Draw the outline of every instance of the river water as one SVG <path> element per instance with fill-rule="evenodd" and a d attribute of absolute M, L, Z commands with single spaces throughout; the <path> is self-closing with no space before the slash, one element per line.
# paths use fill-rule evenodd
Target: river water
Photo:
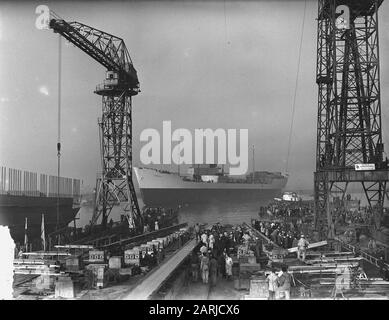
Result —
<path fill-rule="evenodd" d="M 236 203 L 213 202 L 212 204 L 199 204 L 182 206 L 179 210 L 179 222 L 182 223 L 186 222 L 190 225 L 197 223 L 205 224 L 206 223 L 211 224 L 219 222 L 222 224 L 239 224 L 245 222 L 251 222 L 251 218 L 258 218 L 258 213 L 261 206 L 266 206 L 272 199 L 267 198 L 248 201 L 243 201 Z M 77 216 L 77 226 L 80 227 L 85 226 L 91 220 L 93 213 L 93 205 L 90 204 L 82 206 Z M 119 221 L 123 208 L 118 206 L 113 208 L 109 219 L 111 218 L 115 221 Z M 138 199 L 139 205 L 142 209 L 143 205 L 144 205 L 140 194 L 138 194 Z M 306 194 L 310 196 L 312 192 L 307 191 Z"/>

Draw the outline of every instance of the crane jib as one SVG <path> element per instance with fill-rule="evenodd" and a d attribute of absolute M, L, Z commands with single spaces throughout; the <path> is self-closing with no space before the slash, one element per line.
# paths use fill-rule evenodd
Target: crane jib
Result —
<path fill-rule="evenodd" d="M 121 82 L 126 84 L 127 87 L 132 88 L 139 88 L 139 82 L 136 71 L 133 65 L 123 40 L 112 35 L 82 24 L 77 22 L 69 23 L 63 20 L 51 19 L 49 25 L 49 27 L 79 48 L 106 68 L 111 71 L 115 71 L 119 74 Z"/>

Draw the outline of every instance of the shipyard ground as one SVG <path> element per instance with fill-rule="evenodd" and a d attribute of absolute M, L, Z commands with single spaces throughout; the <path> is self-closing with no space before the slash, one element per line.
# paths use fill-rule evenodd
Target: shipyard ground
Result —
<path fill-rule="evenodd" d="M 245 279 L 245 285 L 242 285 L 242 279 L 236 274 L 229 280 L 218 275 L 216 286 L 202 283 L 201 278 L 196 281 L 188 278 L 188 257 L 193 250 L 198 251 L 199 247 L 197 242 L 192 238 L 182 246 L 166 252 L 165 259 L 157 266 L 144 274 L 131 276 L 128 280 L 118 283 L 111 283 L 102 289 L 80 290 L 75 290 L 74 300 L 128 300 L 141 299 L 164 300 L 267 300 L 267 294 L 252 293 L 251 281 L 265 274 L 270 269 L 267 265 L 262 263 L 260 268 Z M 360 300 L 369 299 L 373 300 L 384 299 L 389 299 L 389 282 L 383 280 L 378 268 L 367 261 L 363 261 L 363 267 L 368 279 L 360 280 L 357 285 L 341 292 L 334 296 L 334 291 L 336 279 L 336 275 L 323 273 L 305 274 L 302 279 L 297 273 L 291 289 L 291 299 L 346 299 L 351 300 L 356 299 Z M 15 288 L 15 298 L 19 300 L 52 300 L 64 298 L 55 298 L 54 294 L 44 295 L 28 291 L 25 286 L 29 285 L 28 277 L 32 279 L 37 276 L 20 276 L 14 281 L 18 284 Z M 290 268 L 297 267 L 311 271 L 311 266 L 297 260 L 295 254 L 290 254 L 281 262 Z M 309 282 L 309 294 L 303 290 L 300 280 Z M 316 248 L 312 250 L 315 254 L 322 254 L 326 249 Z M 343 250 L 337 254 L 349 255 L 351 253 Z M 251 226 L 243 225 L 247 229 L 257 233 Z M 234 262 L 239 264 L 239 260 L 235 255 Z M 259 260 L 268 258 L 262 256 Z"/>

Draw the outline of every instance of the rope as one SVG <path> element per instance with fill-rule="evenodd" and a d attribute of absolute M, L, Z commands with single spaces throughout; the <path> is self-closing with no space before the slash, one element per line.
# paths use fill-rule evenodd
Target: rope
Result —
<path fill-rule="evenodd" d="M 60 167 L 61 145 L 61 67 L 62 59 L 61 50 L 62 52 L 61 43 L 61 35 L 58 35 L 59 42 L 58 43 L 58 125 L 58 129 L 57 152 L 57 188 L 57 209 L 56 230 L 58 230 L 60 221 L 59 210 L 60 183 Z M 58 235 L 58 244 L 60 244 L 60 235 Z"/>
<path fill-rule="evenodd" d="M 288 144 L 287 157 L 285 169 L 285 172 L 288 173 L 289 160 L 290 154 L 291 143 L 294 121 L 295 112 L 295 108 L 297 93 L 299 76 L 300 72 L 301 58 L 302 47 L 305 23 L 307 0 L 305 0 L 304 3 L 304 11 L 302 24 L 301 31 L 301 35 L 299 47 L 299 53 L 297 66 L 297 70 L 295 82 L 294 96 L 293 100 L 291 125 L 290 126 Z"/>

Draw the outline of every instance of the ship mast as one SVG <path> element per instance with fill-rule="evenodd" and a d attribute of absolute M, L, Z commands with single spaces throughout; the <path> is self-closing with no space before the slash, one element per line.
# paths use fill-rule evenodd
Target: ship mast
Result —
<path fill-rule="evenodd" d="M 252 145 L 252 160 L 253 164 L 252 167 L 253 165 L 252 172 L 252 182 L 254 185 L 255 169 L 255 147 L 256 146 Z"/>

